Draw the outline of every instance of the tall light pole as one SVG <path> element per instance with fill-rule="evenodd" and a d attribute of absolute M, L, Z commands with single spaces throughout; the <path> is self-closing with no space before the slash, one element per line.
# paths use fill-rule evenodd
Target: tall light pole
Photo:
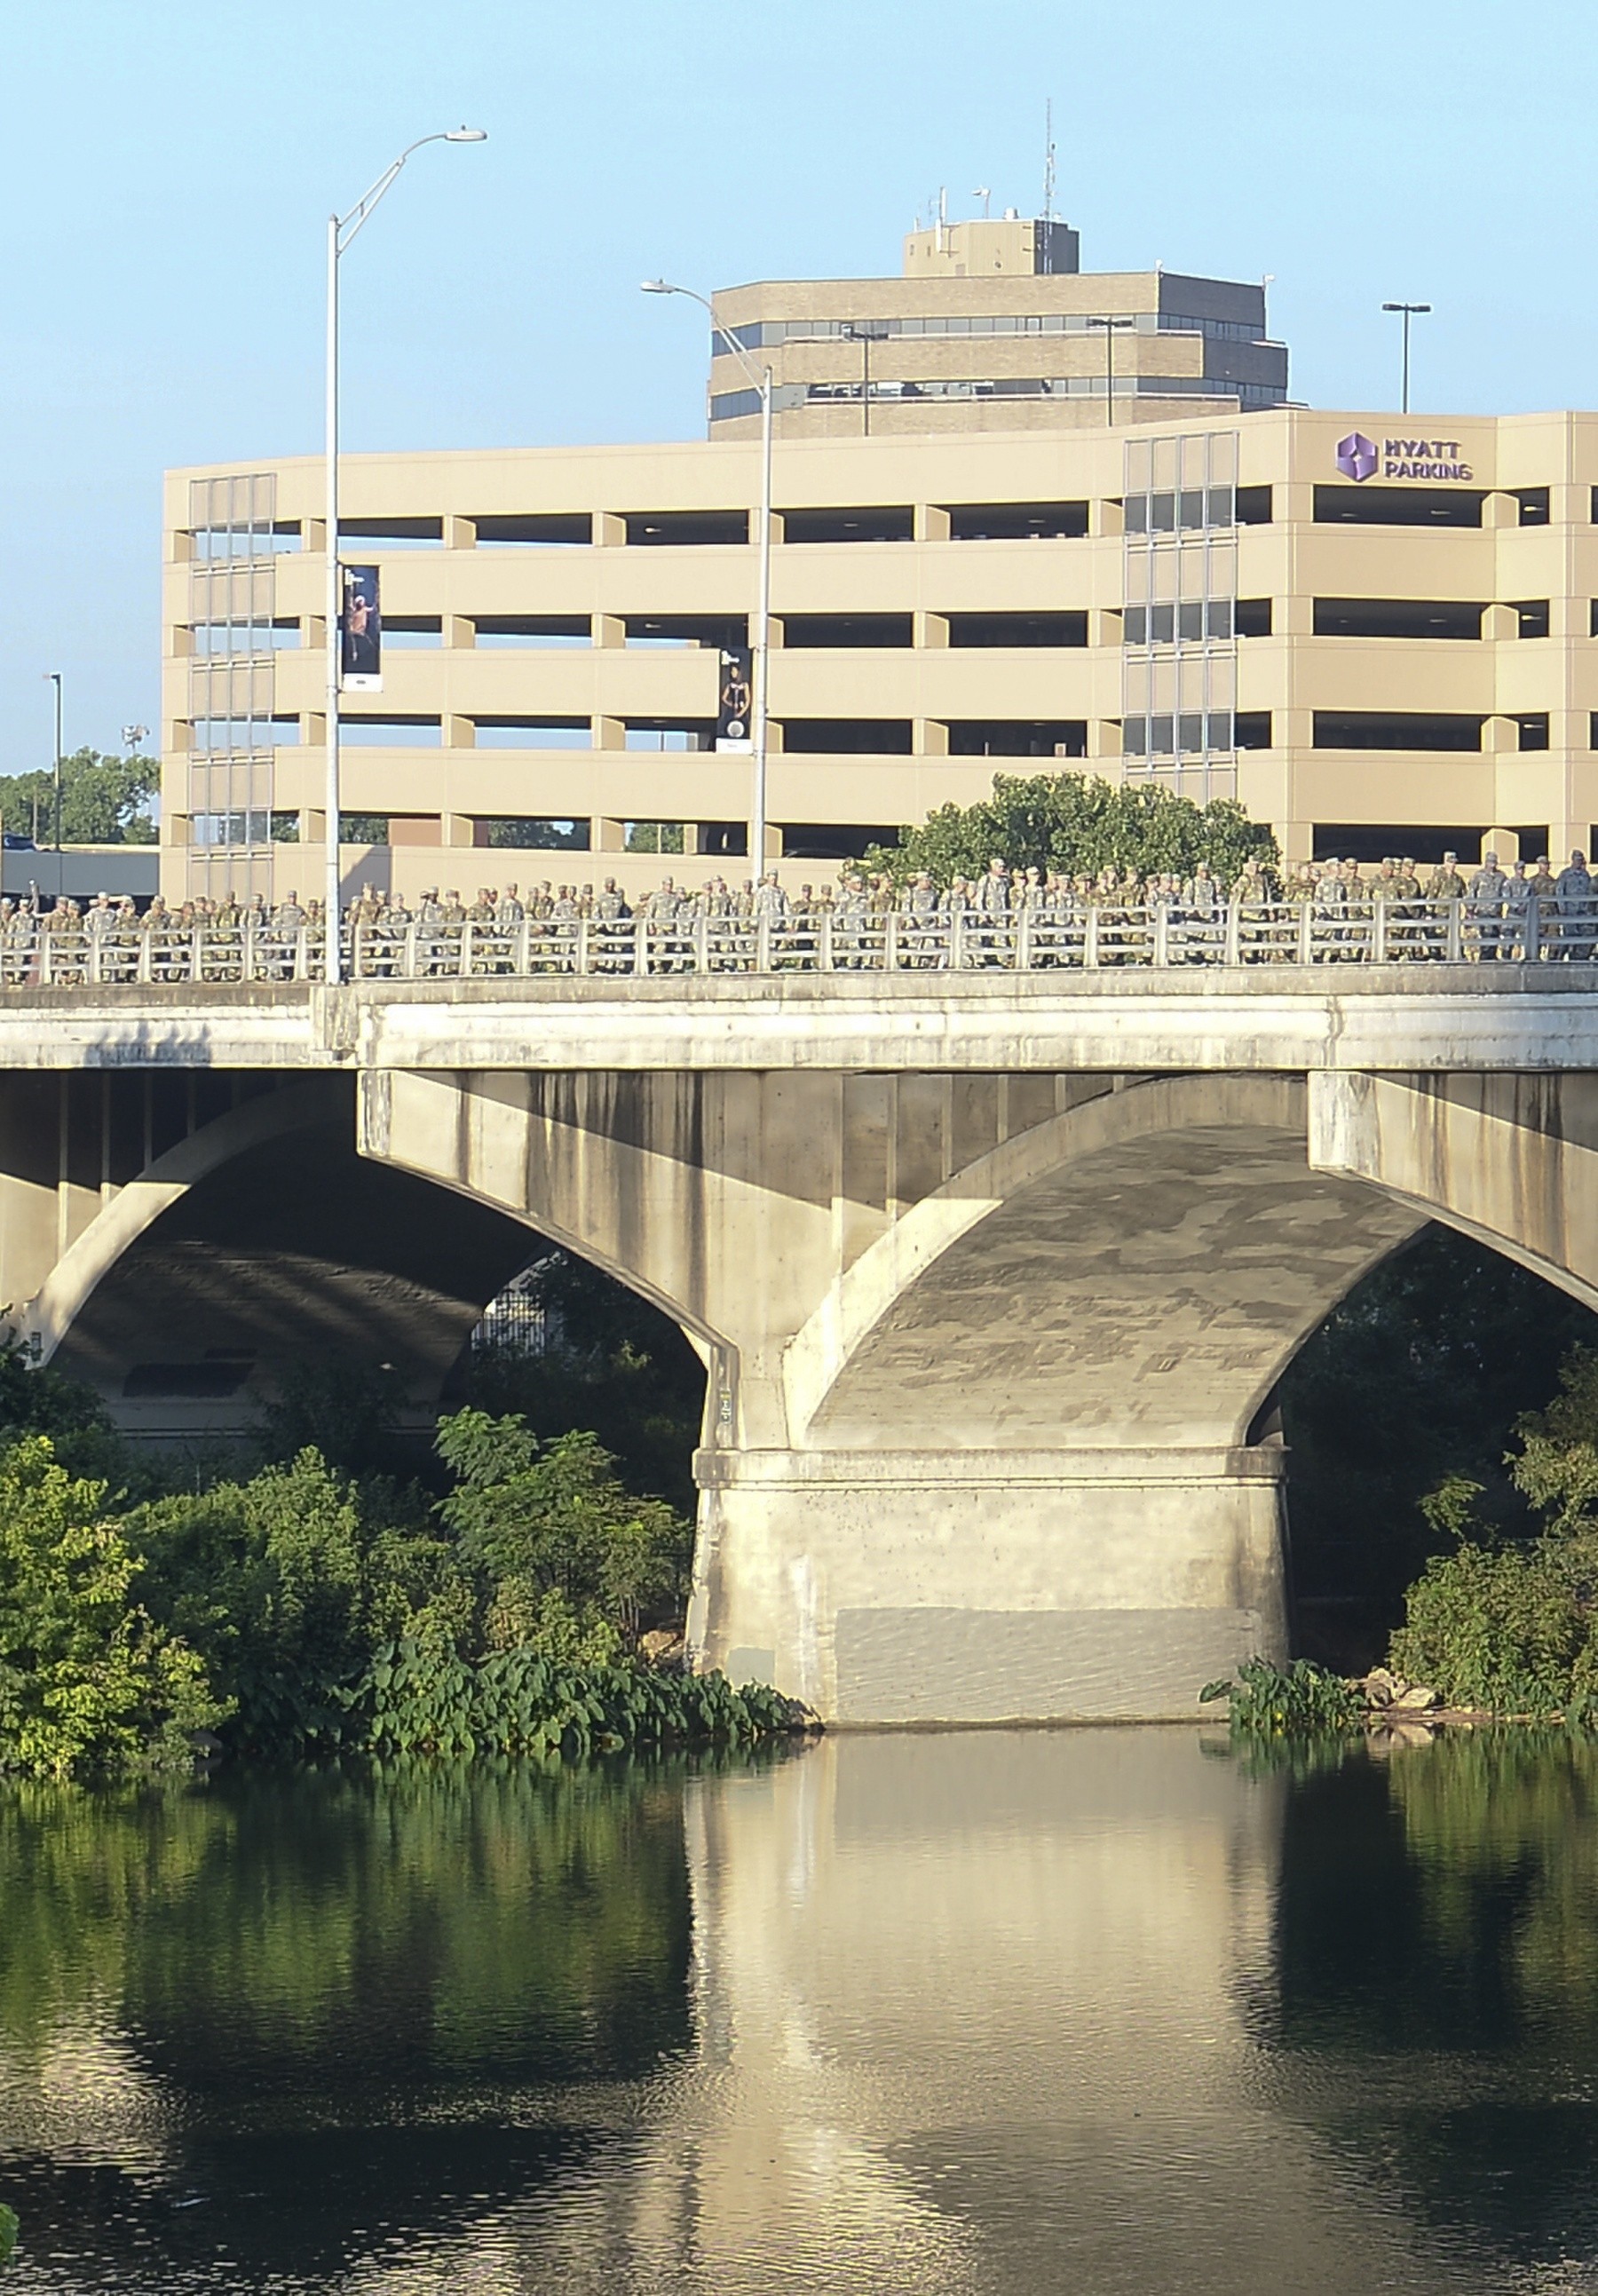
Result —
<path fill-rule="evenodd" d="M 768 676 L 773 472 L 773 372 L 769 364 L 758 368 L 730 330 L 723 338 L 758 391 L 761 413 L 761 468 L 758 536 L 758 609 L 752 637 L 752 791 L 748 840 L 753 876 L 758 884 L 766 873 L 767 778 Z M 716 323 L 711 301 L 698 291 L 660 279 L 642 283 L 643 292 L 684 295 L 701 304 Z"/>
<path fill-rule="evenodd" d="M 1134 323 L 1129 316 L 1089 316 L 1086 323 L 1088 330 L 1102 330 L 1106 343 L 1106 426 L 1113 426 L 1115 375 L 1113 348 L 1116 332 L 1131 328 Z"/>
<path fill-rule="evenodd" d="M 57 900 L 61 899 L 64 890 L 64 862 L 62 855 L 62 823 L 64 720 L 63 677 L 61 673 L 48 673 L 53 690 L 54 758 L 53 779 L 53 842 L 57 864 Z"/>
<path fill-rule="evenodd" d="M 326 765 L 324 802 L 326 812 L 326 979 L 336 985 L 341 973 L 340 924 L 341 886 L 340 865 L 340 629 L 342 604 L 338 542 L 339 374 L 339 261 L 415 151 L 435 142 L 476 143 L 487 140 L 486 131 L 463 127 L 435 133 L 410 144 L 346 214 L 329 216 L 327 237 L 325 419 L 326 619 Z"/>
<path fill-rule="evenodd" d="M 1401 411 L 1407 415 L 1410 405 L 1410 334 L 1412 316 L 1429 314 L 1432 308 L 1429 303 L 1389 301 L 1382 304 L 1383 313 L 1402 314 L 1402 362 Z"/>
<path fill-rule="evenodd" d="M 846 323 L 842 330 L 845 339 L 859 342 L 863 348 L 863 436 L 870 436 L 870 357 L 872 342 L 887 339 L 887 328 L 867 323 Z"/>

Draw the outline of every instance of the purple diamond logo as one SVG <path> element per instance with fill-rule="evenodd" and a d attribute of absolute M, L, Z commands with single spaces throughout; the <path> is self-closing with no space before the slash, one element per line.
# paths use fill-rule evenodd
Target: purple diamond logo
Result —
<path fill-rule="evenodd" d="M 1340 440 L 1336 449 L 1336 465 L 1347 478 L 1361 483 L 1372 477 L 1377 470 L 1379 458 L 1377 447 L 1373 440 L 1357 430 Z"/>

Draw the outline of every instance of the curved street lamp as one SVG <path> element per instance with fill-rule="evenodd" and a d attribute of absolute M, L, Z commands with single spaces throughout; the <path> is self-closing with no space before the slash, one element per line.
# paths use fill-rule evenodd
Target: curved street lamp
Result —
<path fill-rule="evenodd" d="M 327 234 L 325 461 L 326 564 L 326 771 L 324 798 L 326 811 L 326 980 L 335 985 L 341 976 L 340 834 L 340 696 L 341 669 L 340 628 L 342 605 L 338 543 L 339 370 L 339 261 L 415 152 L 434 142 L 479 143 L 487 140 L 486 130 L 463 127 L 427 135 L 406 146 L 347 213 L 329 217 Z"/>
<path fill-rule="evenodd" d="M 723 338 L 759 394 L 761 415 L 761 470 L 758 536 L 758 605 L 751 645 L 753 688 L 751 718 L 752 784 L 748 842 L 751 873 L 757 887 L 766 873 L 767 782 L 768 672 L 772 512 L 773 372 L 769 364 L 758 368 L 730 330 Z M 696 291 L 659 278 L 641 283 L 641 291 L 651 294 L 685 296 L 700 304 L 715 319 L 711 300 Z"/>

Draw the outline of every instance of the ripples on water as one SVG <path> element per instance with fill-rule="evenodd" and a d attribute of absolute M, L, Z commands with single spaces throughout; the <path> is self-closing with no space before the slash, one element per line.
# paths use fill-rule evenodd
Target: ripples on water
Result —
<path fill-rule="evenodd" d="M 1196 1732 L 1084 1731 L 836 1738 L 781 1760 L 728 1767 L 278 1778 L 103 1795 L 28 1788 L 0 1797 L 0 2191 L 25 2218 L 7 2296 L 321 2292 L 766 2296 L 766 2291 L 1102 2295 L 1598 2290 L 1598 1749 L 1558 1739 L 1467 1739 L 1308 1771 L 1253 1767 Z"/>

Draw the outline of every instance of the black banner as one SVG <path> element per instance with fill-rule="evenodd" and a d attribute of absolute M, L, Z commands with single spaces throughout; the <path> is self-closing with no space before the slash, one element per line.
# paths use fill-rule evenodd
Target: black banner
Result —
<path fill-rule="evenodd" d="M 748 753 L 752 750 L 752 653 L 748 646 L 723 648 L 720 652 L 716 750 L 722 752 Z"/>
<path fill-rule="evenodd" d="M 340 685 L 348 691 L 371 693 L 381 690 L 381 627 L 379 569 L 375 566 L 346 566 L 341 568 L 341 608 L 340 619 Z"/>

